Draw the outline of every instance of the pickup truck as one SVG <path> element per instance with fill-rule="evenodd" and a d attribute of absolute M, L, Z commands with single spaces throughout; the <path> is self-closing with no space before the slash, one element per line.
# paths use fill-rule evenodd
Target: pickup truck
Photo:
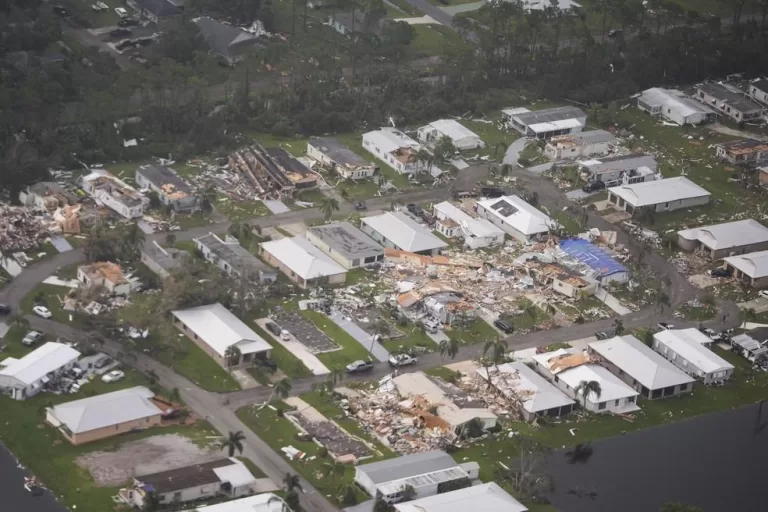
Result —
<path fill-rule="evenodd" d="M 361 373 L 373 370 L 374 365 L 373 362 L 369 361 L 358 360 L 354 362 L 347 365 L 345 370 L 349 373 Z"/>

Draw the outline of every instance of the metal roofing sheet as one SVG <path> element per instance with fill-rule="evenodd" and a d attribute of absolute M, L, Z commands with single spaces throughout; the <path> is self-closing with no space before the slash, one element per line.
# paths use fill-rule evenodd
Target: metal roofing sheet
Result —
<path fill-rule="evenodd" d="M 560 242 L 560 248 L 569 255 L 575 258 L 592 269 L 598 271 L 601 277 L 623 272 L 627 272 L 627 268 L 618 262 L 601 248 L 594 245 L 586 240 L 580 239 L 569 239 Z"/>

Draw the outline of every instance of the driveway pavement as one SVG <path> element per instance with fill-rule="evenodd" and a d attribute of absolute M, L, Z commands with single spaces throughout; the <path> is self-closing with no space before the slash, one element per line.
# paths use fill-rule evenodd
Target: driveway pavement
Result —
<path fill-rule="evenodd" d="M 513 143 L 509 145 L 504 156 L 503 160 L 503 164 L 517 165 L 520 152 L 522 152 L 530 141 L 530 140 L 524 137 L 514 141 Z"/>
<path fill-rule="evenodd" d="M 355 323 L 347 318 L 337 310 L 333 310 L 330 316 L 330 319 L 357 341 L 363 348 L 371 353 L 374 358 L 380 362 L 387 362 L 390 355 L 388 351 L 379 343 L 373 340 L 373 336 L 369 334 Z"/>

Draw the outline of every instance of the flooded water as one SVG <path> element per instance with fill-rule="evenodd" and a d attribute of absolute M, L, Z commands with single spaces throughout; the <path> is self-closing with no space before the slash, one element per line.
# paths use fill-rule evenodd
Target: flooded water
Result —
<path fill-rule="evenodd" d="M 657 512 L 664 503 L 674 501 L 701 507 L 704 512 L 768 511 L 768 502 L 765 491 L 768 472 L 768 402 L 758 419 L 758 405 L 709 415 L 597 442 L 581 450 L 565 450 L 557 452 L 549 462 L 549 471 L 554 478 L 555 492 L 550 498 L 556 507 L 564 512 Z"/>
<path fill-rule="evenodd" d="M 40 495 L 36 496 L 24 489 L 24 477 L 29 474 L 17 467 L 16 458 L 0 443 L 0 511 L 5 512 L 66 512 L 66 508 L 56 502 L 50 492 L 45 491 Z"/>

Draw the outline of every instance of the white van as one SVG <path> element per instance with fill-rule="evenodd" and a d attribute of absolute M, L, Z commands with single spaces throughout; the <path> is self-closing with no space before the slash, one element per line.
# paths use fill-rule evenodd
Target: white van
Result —
<path fill-rule="evenodd" d="M 121 18 L 125 18 L 128 17 L 128 13 L 126 9 L 119 7 L 114 9 L 116 14 Z"/>

